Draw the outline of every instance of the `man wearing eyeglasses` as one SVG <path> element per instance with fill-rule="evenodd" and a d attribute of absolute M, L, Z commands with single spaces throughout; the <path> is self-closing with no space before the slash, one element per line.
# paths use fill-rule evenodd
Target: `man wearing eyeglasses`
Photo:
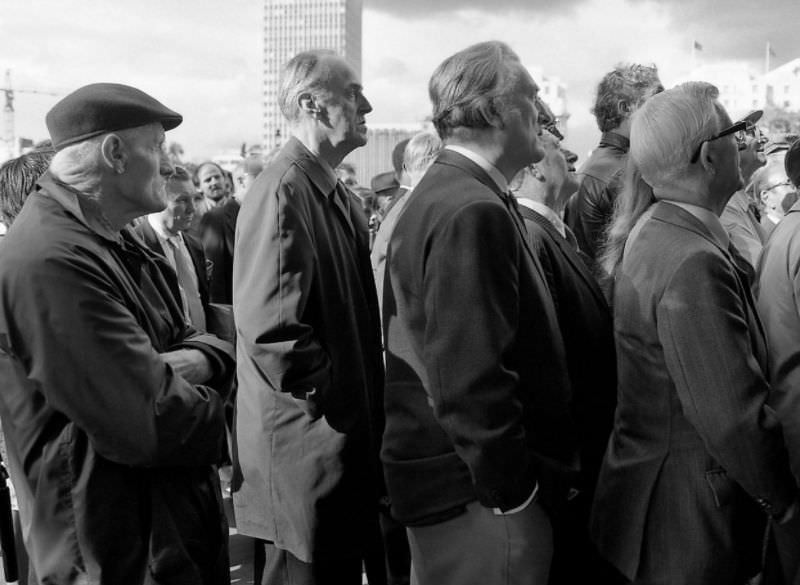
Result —
<path fill-rule="evenodd" d="M 708 83 L 692 81 L 652 97 L 632 118 L 630 157 L 642 179 L 615 220 L 615 226 L 629 226 L 614 267 L 614 325 L 618 372 L 618 402 L 614 428 L 600 473 L 593 510 L 591 533 L 601 553 L 629 579 L 638 584 L 743 584 L 760 571 L 762 542 L 768 515 L 779 522 L 788 520 L 796 511 L 795 490 L 774 412 L 765 405 L 770 388 L 766 380 L 768 357 L 745 263 L 731 243 L 719 219 L 726 202 L 742 186 L 736 133 L 746 129 L 746 121 L 733 124 L 718 99 L 718 90 Z"/>
<path fill-rule="evenodd" d="M 769 372 L 772 389 L 771 403 L 775 408 L 781 424 L 793 471 L 796 479 L 800 478 L 800 383 L 800 301 L 800 208 L 800 202 L 795 202 L 777 226 L 763 250 L 758 266 L 758 277 L 755 292 L 771 358 Z M 789 525 L 776 527 L 775 534 L 782 566 L 787 583 L 796 583 L 800 577 L 800 522 L 793 520 Z M 800 185 L 800 141 L 792 144 L 785 157 L 785 171 L 793 187 Z"/>
<path fill-rule="evenodd" d="M 766 162 L 764 151 L 765 137 L 760 133 L 757 124 L 763 113 L 760 109 L 742 119 L 747 123 L 744 133 L 740 134 L 739 148 L 740 152 L 740 171 L 746 188 L 738 190 L 727 203 L 720 219 L 732 242 L 745 260 L 754 268 L 768 235 L 760 224 L 761 217 L 759 205 L 752 192 L 751 181 Z"/>

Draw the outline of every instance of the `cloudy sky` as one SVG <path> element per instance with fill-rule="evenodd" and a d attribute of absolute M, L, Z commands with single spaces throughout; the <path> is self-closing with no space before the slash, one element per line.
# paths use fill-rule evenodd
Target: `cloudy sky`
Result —
<path fill-rule="evenodd" d="M 417 122 L 428 116 L 427 79 L 442 58 L 476 41 L 498 39 L 508 42 L 527 66 L 561 78 L 567 85 L 571 117 L 567 145 L 584 154 L 600 136 L 588 112 L 597 80 L 618 61 L 655 62 L 666 85 L 686 76 L 691 69 L 690 48 L 695 39 L 704 46 L 698 60 L 703 64 L 743 61 L 761 72 L 767 40 L 775 48 L 774 67 L 800 56 L 800 37 L 795 30 L 800 18 L 800 0 L 364 0 L 363 33 L 363 83 L 375 110 L 367 121 L 384 124 Z M 168 139 L 180 141 L 191 159 L 238 149 L 240 142 L 257 143 L 260 139 L 260 116 L 263 0 L 0 0 L 0 72 L 11 69 L 14 88 L 64 93 L 90 82 L 113 81 L 139 86 L 184 115 L 185 121 Z M 16 97 L 16 135 L 39 139 L 46 137 L 44 115 L 58 97 L 19 92 Z"/>

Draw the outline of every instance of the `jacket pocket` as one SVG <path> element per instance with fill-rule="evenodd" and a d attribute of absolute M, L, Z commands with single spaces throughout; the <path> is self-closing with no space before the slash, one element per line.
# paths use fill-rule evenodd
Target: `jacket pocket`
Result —
<path fill-rule="evenodd" d="M 710 470 L 705 473 L 706 482 L 709 486 L 713 496 L 716 507 L 721 508 L 729 503 L 735 489 L 735 484 L 728 478 L 725 470 L 721 468 Z"/>

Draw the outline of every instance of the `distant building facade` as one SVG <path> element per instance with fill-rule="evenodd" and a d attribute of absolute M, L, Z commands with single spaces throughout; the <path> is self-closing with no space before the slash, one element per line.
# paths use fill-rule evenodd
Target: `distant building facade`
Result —
<path fill-rule="evenodd" d="M 548 106 L 556 117 L 558 128 L 565 137 L 568 135 L 568 122 L 570 115 L 568 108 L 567 93 L 567 87 L 558 76 L 546 76 L 541 69 L 535 67 L 530 69 L 531 75 L 539 86 L 539 96 Z"/>
<path fill-rule="evenodd" d="M 277 103 L 277 96 L 281 69 L 290 58 L 301 51 L 315 49 L 330 49 L 342 56 L 361 77 L 362 0 L 265 0 L 264 19 L 264 77 L 263 100 L 263 144 L 266 150 L 270 150 L 285 141 L 288 130 Z"/>
<path fill-rule="evenodd" d="M 366 145 L 351 152 L 343 161 L 352 165 L 355 169 L 358 183 L 365 187 L 369 187 L 371 178 L 380 173 L 393 170 L 392 161 L 392 153 L 395 146 L 401 141 L 410 138 L 419 132 L 427 128 L 432 129 L 432 125 L 423 123 L 397 126 L 385 125 L 371 125 L 367 119 L 368 131 L 368 140 Z"/>
<path fill-rule="evenodd" d="M 685 80 L 699 80 L 711 82 L 719 89 L 721 102 L 734 120 L 753 110 L 774 107 L 790 111 L 800 111 L 800 58 L 788 62 L 766 73 L 756 73 L 745 63 L 725 63 L 713 65 L 706 65 L 696 68 Z"/>

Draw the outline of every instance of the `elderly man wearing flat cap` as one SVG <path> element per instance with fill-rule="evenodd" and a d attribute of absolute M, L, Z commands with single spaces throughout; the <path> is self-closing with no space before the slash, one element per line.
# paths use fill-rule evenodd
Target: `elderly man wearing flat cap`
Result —
<path fill-rule="evenodd" d="M 46 119 L 56 153 L 50 167 L 31 194 L 0 249 L 0 411 L 11 473 L 19 499 L 26 546 L 38 578 L 44 583 L 140 584 L 145 583 L 219 584 L 229 582 L 225 523 L 213 466 L 220 459 L 225 432 L 222 398 L 215 389 L 226 388 L 233 368 L 231 345 L 187 327 L 178 299 L 176 276 L 164 259 L 149 251 L 125 226 L 134 218 L 166 207 L 165 182 L 173 170 L 163 149 L 164 132 L 181 123 L 181 116 L 134 87 L 104 83 L 82 87 L 53 106 Z"/>

